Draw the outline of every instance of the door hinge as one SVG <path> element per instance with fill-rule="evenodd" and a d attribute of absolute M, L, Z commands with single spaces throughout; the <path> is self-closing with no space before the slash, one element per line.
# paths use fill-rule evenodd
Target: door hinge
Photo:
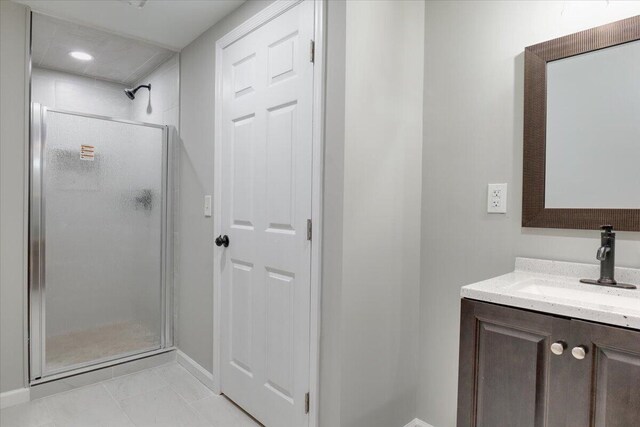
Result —
<path fill-rule="evenodd" d="M 310 394 L 308 391 L 305 395 L 305 414 L 308 414 L 310 409 Z"/>
<path fill-rule="evenodd" d="M 312 223 L 311 219 L 308 219 L 307 222 L 307 240 L 311 241 L 312 239 Z"/>
<path fill-rule="evenodd" d="M 314 40 L 311 40 L 310 43 L 310 62 L 313 63 L 315 62 L 315 44 Z"/>

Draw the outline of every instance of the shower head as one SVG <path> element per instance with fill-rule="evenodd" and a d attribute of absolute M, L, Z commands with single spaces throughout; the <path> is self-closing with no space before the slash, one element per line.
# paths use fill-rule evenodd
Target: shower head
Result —
<path fill-rule="evenodd" d="M 151 88 L 151 84 L 146 84 L 148 85 L 139 85 L 138 87 L 134 88 L 130 88 L 124 89 L 124 91 L 128 98 L 129 98 L 134 101 L 136 92 L 141 88 L 147 88 L 150 92 Z"/>

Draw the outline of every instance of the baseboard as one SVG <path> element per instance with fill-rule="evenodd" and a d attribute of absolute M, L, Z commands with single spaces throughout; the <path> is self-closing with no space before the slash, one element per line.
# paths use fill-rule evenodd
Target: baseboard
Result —
<path fill-rule="evenodd" d="M 183 352 L 178 349 L 177 352 L 177 362 L 182 366 L 201 382 L 208 388 L 215 392 L 213 375 Z"/>
<path fill-rule="evenodd" d="M 0 410 L 5 408 L 23 403 L 30 402 L 30 388 L 21 388 L 19 389 L 13 390 L 6 392 L 0 393 Z"/>
<path fill-rule="evenodd" d="M 434 427 L 429 424 L 417 418 L 414 419 L 407 424 L 403 427 Z"/>

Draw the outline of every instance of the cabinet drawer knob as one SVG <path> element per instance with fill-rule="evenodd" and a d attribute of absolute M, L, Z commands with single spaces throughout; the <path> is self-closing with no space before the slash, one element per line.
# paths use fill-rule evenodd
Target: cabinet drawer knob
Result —
<path fill-rule="evenodd" d="M 568 345 L 564 342 L 562 341 L 558 341 L 551 344 L 550 348 L 552 353 L 556 355 L 562 355 L 567 346 Z"/>
<path fill-rule="evenodd" d="M 581 360 L 585 358 L 587 353 L 588 353 L 588 349 L 584 346 L 577 346 L 572 349 L 572 354 L 576 359 Z"/>

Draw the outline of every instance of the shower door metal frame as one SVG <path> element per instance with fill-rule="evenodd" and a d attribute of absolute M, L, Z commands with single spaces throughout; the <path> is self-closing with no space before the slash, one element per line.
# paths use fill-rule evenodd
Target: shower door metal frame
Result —
<path fill-rule="evenodd" d="M 174 141 L 169 136 L 169 126 L 161 125 L 46 107 L 38 103 L 32 103 L 31 109 L 30 138 L 30 195 L 29 218 L 29 366 L 29 379 L 32 384 L 43 382 L 119 363 L 123 359 L 142 357 L 160 352 L 173 346 L 173 304 L 172 299 L 173 279 L 173 234 L 172 223 L 173 173 L 170 158 L 174 150 Z M 130 352 L 110 357 L 90 361 L 51 371 L 46 371 L 46 293 L 45 268 L 46 252 L 45 229 L 46 225 L 45 216 L 46 197 L 43 186 L 43 180 L 46 169 L 46 162 L 43 155 L 47 137 L 46 132 L 47 112 L 72 115 L 133 125 L 162 129 L 161 224 L 160 283 L 160 307 L 161 319 L 159 348 Z"/>

